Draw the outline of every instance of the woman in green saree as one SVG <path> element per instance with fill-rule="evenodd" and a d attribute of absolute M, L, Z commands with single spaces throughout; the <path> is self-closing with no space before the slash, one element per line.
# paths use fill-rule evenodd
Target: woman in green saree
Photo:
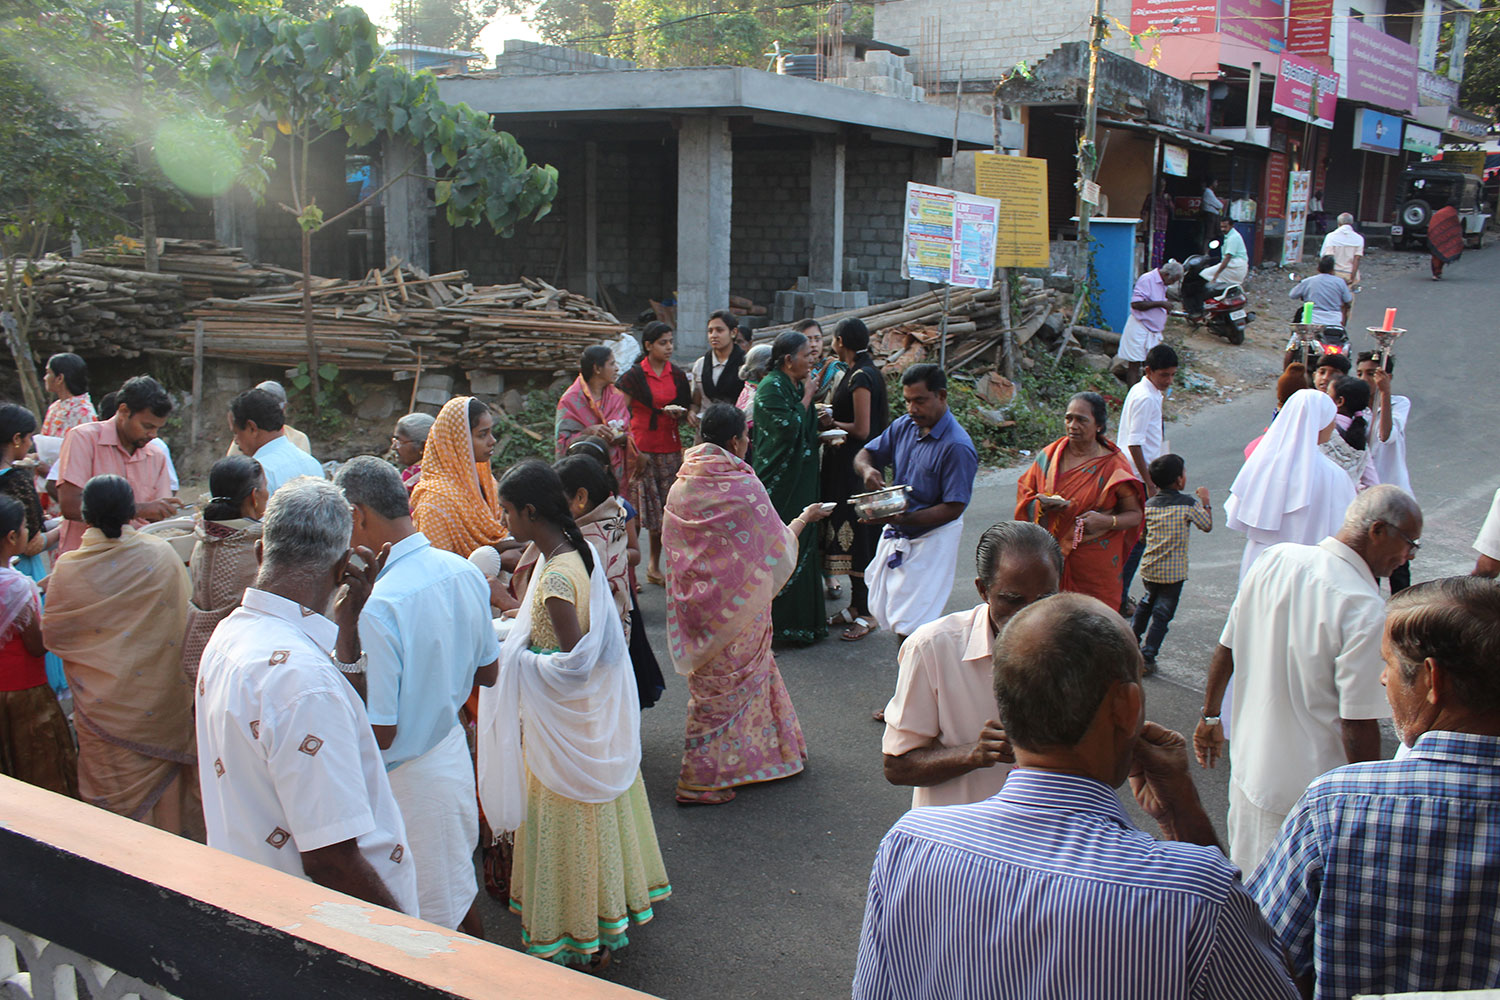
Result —
<path fill-rule="evenodd" d="M 819 423 L 812 402 L 817 387 L 809 376 L 811 365 L 811 346 L 805 334 L 785 331 L 774 340 L 768 371 L 757 390 L 754 407 L 755 440 L 752 465 L 783 522 L 819 500 Z M 795 571 L 773 602 L 774 639 L 784 642 L 807 645 L 827 637 L 818 532 L 804 532 L 800 538 Z"/>

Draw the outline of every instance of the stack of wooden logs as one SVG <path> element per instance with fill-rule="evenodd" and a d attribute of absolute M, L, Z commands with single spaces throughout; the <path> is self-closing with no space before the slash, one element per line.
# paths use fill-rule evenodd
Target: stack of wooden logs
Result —
<path fill-rule="evenodd" d="M 181 277 L 175 274 L 146 273 L 86 263 L 49 258 L 35 262 L 32 290 L 37 305 L 29 336 L 40 354 L 58 351 L 133 358 L 181 324 L 188 303 Z M 12 266 L 24 266 L 24 261 L 15 261 Z"/>
<path fill-rule="evenodd" d="M 237 297 L 300 280 L 300 274 L 274 265 L 250 263 L 239 248 L 224 246 L 213 241 L 166 238 L 158 240 L 159 273 L 179 275 L 185 296 L 190 299 L 203 299 L 213 297 Z M 74 261 L 140 272 L 145 272 L 145 254 L 140 242 L 131 240 L 104 247 L 87 249 Z"/>
<path fill-rule="evenodd" d="M 314 279 L 314 329 L 321 361 L 356 370 L 409 370 L 461 366 L 470 371 L 546 371 L 575 369 L 582 349 L 618 337 L 628 328 L 588 299 L 531 277 L 509 285 L 475 286 L 467 282 L 466 270 L 430 275 L 418 269 L 394 265 L 356 280 Z M 293 364 L 307 357 L 300 288 L 287 291 L 233 299 L 211 298 L 196 306 L 176 333 L 175 353 L 189 353 L 198 321 L 203 325 L 203 356 L 262 364 Z"/>
<path fill-rule="evenodd" d="M 828 340 L 841 319 L 860 318 L 872 334 L 872 348 L 885 369 L 898 371 L 918 362 L 935 362 L 944 355 L 948 371 L 1002 366 L 1007 343 L 1013 354 L 1051 323 L 1055 327 L 1062 304 L 1057 291 L 1027 288 L 1023 296 L 1010 303 L 1011 323 L 1006 322 L 1005 290 L 998 286 L 988 289 L 937 289 L 904 299 L 818 316 Z M 756 341 L 767 341 L 792 327 L 783 325 L 756 330 Z M 946 313 L 946 352 L 941 348 Z"/>

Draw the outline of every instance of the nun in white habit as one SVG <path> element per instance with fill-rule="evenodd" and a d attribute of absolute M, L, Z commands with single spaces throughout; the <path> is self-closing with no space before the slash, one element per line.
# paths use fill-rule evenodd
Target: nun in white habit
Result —
<path fill-rule="evenodd" d="M 1259 554 L 1272 545 L 1285 542 L 1313 545 L 1340 530 L 1347 507 L 1355 499 L 1355 489 L 1347 473 L 1323 453 L 1319 446 L 1335 432 L 1336 405 L 1327 394 L 1308 388 L 1294 393 L 1277 415 L 1260 444 L 1248 458 L 1233 483 L 1225 506 L 1226 524 L 1233 530 L 1245 533 L 1247 540 L 1239 571 L 1241 581 Z"/>

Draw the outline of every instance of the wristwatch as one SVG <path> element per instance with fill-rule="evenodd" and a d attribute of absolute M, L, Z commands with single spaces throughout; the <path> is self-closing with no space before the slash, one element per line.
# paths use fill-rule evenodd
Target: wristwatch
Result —
<path fill-rule="evenodd" d="M 346 675 L 362 675 L 366 673 L 367 663 L 367 654 L 362 651 L 357 659 L 348 663 L 341 661 L 335 653 L 330 653 L 330 659 L 339 670 Z"/>
<path fill-rule="evenodd" d="M 1202 715 L 1201 719 L 1203 723 L 1210 726 L 1221 725 L 1221 716 L 1217 715 L 1210 716 L 1208 715 Z"/>

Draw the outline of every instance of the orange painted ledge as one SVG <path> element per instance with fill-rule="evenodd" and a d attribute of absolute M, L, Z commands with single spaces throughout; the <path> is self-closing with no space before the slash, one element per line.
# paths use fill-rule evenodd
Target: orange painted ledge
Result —
<path fill-rule="evenodd" d="M 378 969 L 460 997 L 554 1000 L 561 995 L 580 1000 L 624 1000 L 648 995 L 389 910 L 30 785 L 0 775 L 0 829 L 200 901 L 246 921 L 289 934 Z M 90 886 L 53 887 L 78 899 L 79 921 L 88 921 Z"/>

